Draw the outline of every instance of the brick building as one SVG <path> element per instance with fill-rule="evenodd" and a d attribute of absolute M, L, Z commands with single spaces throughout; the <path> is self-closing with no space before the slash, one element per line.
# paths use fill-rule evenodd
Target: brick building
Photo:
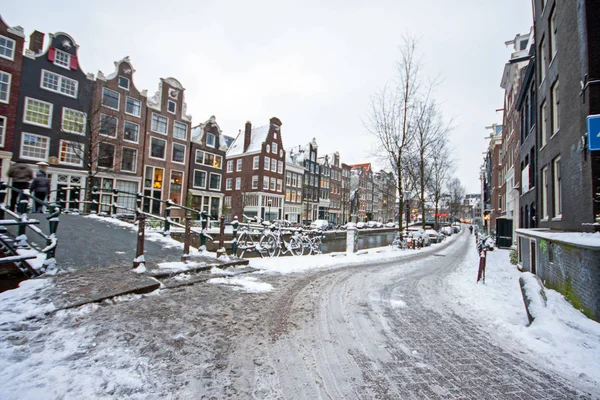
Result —
<path fill-rule="evenodd" d="M 22 27 L 12 27 L 5 23 L 0 16 L 0 178 L 7 183 L 8 179 L 7 173 L 10 166 L 13 155 L 15 126 L 16 124 L 18 108 L 20 89 L 23 58 L 23 50 L 25 37 Z"/>
<path fill-rule="evenodd" d="M 214 219 L 218 219 L 222 213 L 224 190 L 224 163 L 227 146 L 221 134 L 221 130 L 213 115 L 208 120 L 192 129 L 189 162 L 188 198 L 186 204 L 197 210 L 204 211 Z"/>
<path fill-rule="evenodd" d="M 189 162 L 188 158 L 191 144 L 190 136 L 191 116 L 187 115 L 187 107 L 184 97 L 184 87 L 174 78 L 160 79 L 158 92 L 147 100 L 147 111 L 144 156 L 144 177 L 143 194 L 153 199 L 145 198 L 142 209 L 146 212 L 159 215 L 164 211 L 164 204 L 157 200 L 170 200 L 177 204 L 186 205 L 184 197 L 187 192 L 187 175 Z M 180 221 L 183 216 L 173 214 L 174 221 Z"/>
<path fill-rule="evenodd" d="M 259 216 L 264 219 L 271 220 L 282 219 L 284 211 L 284 186 L 286 151 L 284 150 L 281 135 L 281 121 L 274 116 L 270 121 L 269 125 L 253 128 L 250 122 L 246 123 L 244 132 L 240 132 L 226 153 L 226 168 L 225 203 L 231 210 L 232 215 L 237 215 L 240 219 L 242 213 L 250 216 Z"/>
<path fill-rule="evenodd" d="M 15 135 L 13 161 L 29 164 L 33 169 L 37 169 L 37 162 L 46 162 L 50 164 L 47 171 L 51 184 L 50 201 L 59 201 L 66 209 L 79 209 L 83 198 L 89 170 L 87 155 L 90 131 L 87 123 L 91 105 L 93 77 L 83 72 L 78 61 L 79 45 L 66 33 L 49 34 L 49 46 L 43 50 L 44 34 L 35 30 L 30 38 L 29 47 L 24 56 Z"/>
<path fill-rule="evenodd" d="M 373 175 L 370 163 L 364 163 L 352 165 L 352 175 L 356 177 L 356 179 L 351 179 L 351 190 L 359 189 L 357 193 L 359 197 L 358 210 L 358 222 L 363 221 L 364 222 L 372 219 L 373 201 Z"/>
<path fill-rule="evenodd" d="M 342 178 L 341 181 L 341 223 L 345 224 L 350 221 L 350 184 L 351 166 L 342 162 L 341 167 Z"/>
<path fill-rule="evenodd" d="M 373 198 L 374 206 L 373 219 L 377 221 L 385 223 L 389 221 L 394 221 L 395 217 L 396 189 L 394 174 L 382 170 L 375 173 L 373 177 L 374 193 Z"/>
<path fill-rule="evenodd" d="M 318 146 L 314 137 L 313 140 L 304 146 L 298 145 L 290 149 L 290 160 L 295 164 L 305 169 L 303 187 L 302 220 L 303 224 L 309 223 L 314 220 L 318 219 L 318 209 L 320 189 L 320 168 L 317 162 L 318 158 Z"/>
<path fill-rule="evenodd" d="M 342 170 L 339 152 L 335 152 L 327 155 L 329 163 L 330 173 L 330 192 L 329 221 L 334 224 L 343 224 L 342 211 Z"/>
<path fill-rule="evenodd" d="M 490 234 L 495 230 L 496 224 L 496 220 L 499 216 L 502 202 L 502 196 L 501 192 L 503 179 L 502 176 L 501 153 L 502 135 L 502 125 L 494 124 L 486 128 L 491 130 L 489 146 L 486 153 L 482 170 L 482 184 L 484 208 L 483 213 L 484 224 L 486 231 Z"/>
<path fill-rule="evenodd" d="M 319 175 L 319 189 L 318 212 L 318 219 L 330 221 L 329 209 L 331 204 L 330 195 L 331 169 L 329 157 L 326 155 L 318 158 L 317 162 Z"/>
<path fill-rule="evenodd" d="M 301 218 L 302 214 L 302 190 L 305 170 L 304 168 L 291 161 L 288 154 L 286 161 L 285 195 L 284 212 L 284 219 L 294 223 L 301 224 L 302 222 Z"/>
<path fill-rule="evenodd" d="M 147 97 L 145 91 L 141 92 L 134 86 L 133 77 L 135 71 L 128 57 L 115 62 L 115 71 L 106 77 L 100 70 L 94 84 L 92 104 L 88 117 L 90 123 L 89 142 L 93 174 L 92 185 L 106 189 L 115 189 L 131 193 L 139 193 L 141 188 L 143 165 L 144 142 L 146 127 L 146 108 Z M 126 209 L 120 209 L 119 212 L 132 212 L 137 206 L 132 196 L 117 196 L 117 203 Z M 108 204 L 113 204 L 113 195 L 107 191 L 102 191 L 101 203 Z M 109 212 L 108 206 L 102 206 L 101 211 Z"/>

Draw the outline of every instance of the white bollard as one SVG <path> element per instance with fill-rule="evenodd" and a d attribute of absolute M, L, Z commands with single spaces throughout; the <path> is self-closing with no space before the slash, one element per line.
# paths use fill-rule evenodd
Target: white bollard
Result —
<path fill-rule="evenodd" d="M 355 226 L 349 224 L 348 229 L 347 227 L 346 246 L 346 251 L 347 255 L 354 254 L 357 250 L 357 242 L 356 238 L 358 233 Z"/>

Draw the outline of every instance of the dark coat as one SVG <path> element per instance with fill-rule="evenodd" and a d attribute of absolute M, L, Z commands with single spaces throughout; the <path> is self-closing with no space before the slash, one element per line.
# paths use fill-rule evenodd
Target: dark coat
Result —
<path fill-rule="evenodd" d="M 31 183 L 30 188 L 31 192 L 43 192 L 48 193 L 50 190 L 50 181 L 43 172 L 40 171 Z"/>
<path fill-rule="evenodd" d="M 12 178 L 13 182 L 25 182 L 29 183 L 33 176 L 33 171 L 29 166 L 25 164 L 18 163 L 11 166 L 8 172 L 8 177 Z"/>

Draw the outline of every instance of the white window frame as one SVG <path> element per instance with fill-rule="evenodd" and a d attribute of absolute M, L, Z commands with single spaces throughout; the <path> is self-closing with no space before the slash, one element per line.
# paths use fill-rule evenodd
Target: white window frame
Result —
<path fill-rule="evenodd" d="M 166 161 L 167 151 L 167 141 L 164 139 L 159 138 L 152 136 L 150 136 L 149 145 L 149 150 L 148 157 L 154 159 L 159 160 Z M 164 158 L 160 158 L 158 157 L 152 156 L 152 144 L 153 140 L 157 140 L 162 141 L 165 143 L 164 150 Z"/>
<path fill-rule="evenodd" d="M 151 119 L 151 131 L 166 136 L 168 133 L 168 129 L 169 119 L 166 117 L 160 114 L 154 113 L 153 111 Z M 157 122 L 160 118 L 164 118 L 166 121 L 165 128 L 165 132 L 158 131 L 154 129 L 154 121 L 155 115 L 157 118 Z"/>
<path fill-rule="evenodd" d="M 236 160 L 236 171 L 238 172 L 242 171 L 243 161 L 243 160 L 244 159 L 240 158 Z"/>
<path fill-rule="evenodd" d="M 4 100 L 0 99 L 0 103 L 9 104 L 10 100 L 10 95 L 12 79 L 12 75 L 11 74 L 4 71 L 0 71 L 0 75 L 4 75 L 8 77 L 7 88 L 7 95 L 6 100 Z"/>
<path fill-rule="evenodd" d="M 281 161 L 278 161 L 277 171 L 279 174 L 283 174 L 283 161 L 279 160 Z"/>
<path fill-rule="evenodd" d="M 23 132 L 21 136 L 20 151 L 20 158 L 29 160 L 42 161 L 47 161 L 48 159 L 49 150 L 50 146 L 50 137 L 42 135 L 32 134 L 34 133 Z M 24 146 L 24 139 L 26 135 L 34 136 L 46 140 L 45 156 L 46 157 L 42 158 L 27 156 L 23 154 Z"/>
<path fill-rule="evenodd" d="M 115 170 L 115 165 L 117 160 L 116 157 L 116 153 L 117 147 L 115 143 L 106 141 L 98 144 L 98 153 L 97 164 L 98 168 L 101 168 L 105 170 Z M 113 163 L 112 167 L 108 167 L 102 166 L 99 165 L 100 155 L 100 146 L 102 146 L 103 145 L 113 146 Z"/>
<path fill-rule="evenodd" d="M 235 190 L 241 190 L 241 177 L 236 177 L 235 184 Z"/>
<path fill-rule="evenodd" d="M 233 160 L 228 160 L 227 163 L 227 171 L 228 173 L 232 173 L 233 171 Z"/>
<path fill-rule="evenodd" d="M 59 49 L 55 48 L 54 62 L 55 63 L 53 64 L 66 69 L 71 69 L 71 57 L 72 55 Z M 61 61 L 59 61 L 59 56 L 63 56 L 62 55 L 66 56 L 66 66 L 61 59 Z"/>
<path fill-rule="evenodd" d="M 271 159 L 271 172 L 277 172 L 277 160 L 273 159 Z"/>
<path fill-rule="evenodd" d="M 194 173 L 192 182 L 192 186 L 195 188 L 205 189 L 207 188 L 208 180 L 208 172 L 204 170 L 198 169 L 194 169 Z M 204 186 L 198 186 L 197 187 L 195 178 L 197 172 L 200 173 L 204 173 Z"/>
<path fill-rule="evenodd" d="M 52 124 L 53 108 L 53 104 L 48 102 L 43 101 L 33 98 L 29 97 L 25 97 L 25 105 L 23 113 L 23 122 L 28 124 L 31 125 L 48 128 L 51 128 Z M 28 106 L 31 101 L 50 105 L 49 112 L 48 120 L 48 124 L 46 125 L 35 122 L 29 121 L 26 118 Z"/>
<path fill-rule="evenodd" d="M 105 87 L 103 87 L 102 90 L 102 95 L 101 102 L 102 106 L 107 108 L 110 109 L 117 110 L 118 112 L 120 105 L 120 93 Z M 103 100 L 104 98 L 105 91 L 109 91 L 115 93 L 117 96 L 117 108 L 114 108 L 105 104 Z"/>
<path fill-rule="evenodd" d="M 173 130 L 173 138 L 180 140 L 187 140 L 188 128 L 187 124 L 184 123 L 179 121 L 174 121 Z M 185 133 L 183 137 L 180 137 L 176 136 L 176 128 L 180 128 L 183 127 L 185 131 Z"/>
<path fill-rule="evenodd" d="M 130 96 L 126 96 L 125 109 L 125 114 L 137 117 L 141 117 L 142 107 L 142 102 L 138 99 L 134 98 Z M 136 114 L 127 112 L 127 100 L 128 100 L 130 99 L 138 103 L 139 103 L 139 114 Z"/>
<path fill-rule="evenodd" d="M 118 87 L 129 91 L 131 83 L 130 79 L 121 75 L 119 75 L 117 79 L 117 83 Z M 123 79 L 127 81 L 127 87 L 121 86 L 121 79 Z"/>
<path fill-rule="evenodd" d="M 73 149 L 73 144 L 79 146 L 82 153 L 85 151 L 84 145 L 82 143 L 65 140 L 61 139 L 59 142 L 59 154 L 58 160 L 59 158 L 59 164 L 63 165 L 76 166 L 80 167 L 83 166 L 83 161 L 79 155 L 78 159 L 79 161 L 75 163 L 68 162 L 64 161 L 61 160 L 62 156 L 62 147 L 64 142 L 67 146 L 71 145 L 71 149 Z"/>
<path fill-rule="evenodd" d="M 14 61 L 14 58 L 16 50 L 16 41 L 3 35 L 0 35 L 0 38 L 12 43 L 12 56 L 10 57 L 5 56 L 7 55 L 0 54 L 0 57 L 6 59 L 13 61 Z M 8 47 L 4 47 L 7 48 L 8 50 Z"/>
<path fill-rule="evenodd" d="M 232 190 L 232 178 L 227 178 L 225 181 L 226 185 L 225 190 Z"/>
<path fill-rule="evenodd" d="M 282 192 L 283 188 L 283 183 L 282 179 L 277 179 L 277 192 Z"/>
<path fill-rule="evenodd" d="M 552 173 L 553 205 L 553 219 L 562 219 L 562 181 L 561 177 L 562 175 L 560 170 L 557 166 L 558 163 L 559 165 L 562 157 L 558 156 L 552 160 Z"/>
<path fill-rule="evenodd" d="M 274 191 L 276 191 L 276 178 L 272 177 L 270 177 L 270 185 L 269 190 Z"/>
<path fill-rule="evenodd" d="M 266 146 L 266 153 L 270 153 L 271 152 L 270 148 L 271 150 L 270 144 L 267 143 Z"/>
<path fill-rule="evenodd" d="M 206 146 L 209 147 L 216 148 L 216 137 L 213 133 L 207 132 L 206 135 Z M 213 138 L 212 143 L 213 144 L 210 144 L 208 138 L 211 137 Z"/>
<path fill-rule="evenodd" d="M 172 143 L 171 162 L 179 164 L 185 164 L 186 162 L 186 160 L 187 146 L 183 144 L 174 142 Z M 184 148 L 184 152 L 182 153 L 184 154 L 183 161 L 176 161 L 173 159 L 174 153 L 174 148 L 177 144 L 177 146 L 181 146 Z"/>
<path fill-rule="evenodd" d="M 253 170 L 258 170 L 260 165 L 260 156 L 254 156 L 253 159 Z"/>
<path fill-rule="evenodd" d="M 548 138 L 547 133 L 548 135 L 547 114 L 547 103 L 545 99 L 541 104 L 540 109 L 540 149 L 545 147 L 547 143 Z"/>
<path fill-rule="evenodd" d="M 263 190 L 268 190 L 269 188 L 269 177 L 267 176 L 263 176 Z"/>
<path fill-rule="evenodd" d="M 253 175 L 252 178 L 252 189 L 258 189 L 259 184 L 258 179 L 259 177 L 257 175 Z"/>
<path fill-rule="evenodd" d="M 539 48 L 541 61 L 540 64 L 540 86 L 544 81 L 546 77 L 547 61 L 546 40 L 546 37 L 542 37 Z"/>
<path fill-rule="evenodd" d="M 264 159 L 264 164 L 263 166 L 265 171 L 269 171 L 270 169 L 270 158 L 267 156 L 265 156 Z"/>
<path fill-rule="evenodd" d="M 177 104 L 176 102 L 172 100 L 168 100 L 167 105 L 167 112 L 168 112 L 175 115 L 177 110 Z M 169 110 L 169 107 L 172 103 L 174 107 L 174 110 L 172 111 Z"/>
<path fill-rule="evenodd" d="M 551 125 L 552 131 L 552 136 L 559 132 L 560 128 L 560 116 L 559 111 L 560 97 L 560 93 L 559 80 L 557 79 L 551 88 L 551 96 L 552 106 L 551 115 L 552 121 Z"/>
<path fill-rule="evenodd" d="M 118 126 L 119 120 L 117 117 L 107 114 L 100 114 L 99 118 L 98 133 L 100 135 L 106 137 L 116 138 L 118 135 Z M 102 118 L 104 116 L 110 118 L 114 118 L 116 121 L 115 128 L 115 132 L 114 136 L 108 135 L 101 133 Z"/>
<path fill-rule="evenodd" d="M 123 139 L 125 142 L 134 143 L 139 143 L 140 135 L 141 134 L 140 131 L 141 128 L 139 124 L 129 121 L 125 120 L 123 122 Z M 125 134 L 126 124 L 129 124 L 137 126 L 137 139 L 136 141 L 132 141 L 132 140 L 126 138 Z"/>
<path fill-rule="evenodd" d="M 87 114 L 81 111 L 65 107 L 63 107 L 62 112 L 61 128 L 63 132 L 66 132 L 82 136 L 85 136 L 87 127 L 86 121 L 87 119 Z M 79 114 L 83 116 L 83 131 L 81 132 L 74 131 L 65 129 L 65 112 L 67 111 L 71 111 Z"/>
<path fill-rule="evenodd" d="M 222 182 L 222 175 L 217 173 L 210 172 L 208 178 L 208 189 L 211 190 L 219 191 L 221 190 Z M 219 176 L 219 184 L 218 188 L 211 188 L 211 177 L 212 175 Z"/>
<path fill-rule="evenodd" d="M 278 146 L 276 142 L 273 142 L 271 145 L 272 152 L 273 154 L 277 154 Z"/>
<path fill-rule="evenodd" d="M 556 5 L 552 10 L 549 18 L 549 22 L 548 27 L 549 25 L 550 45 L 550 59 L 552 63 L 557 53 L 557 36 L 556 31 L 557 33 L 556 20 Z"/>
<path fill-rule="evenodd" d="M 3 116 L 0 116 L 0 121 L 3 121 L 1 125 L 0 126 L 0 147 L 3 147 L 4 145 L 7 127 L 7 117 Z"/>
<path fill-rule="evenodd" d="M 132 173 L 136 173 L 137 171 L 137 165 L 138 149 L 136 148 L 124 146 L 122 147 L 120 167 L 120 171 L 125 172 Z M 123 154 L 125 149 L 127 149 L 135 151 L 135 156 L 133 164 L 133 171 L 123 169 Z"/>
<path fill-rule="evenodd" d="M 549 217 L 548 196 L 548 166 L 546 166 L 542 169 L 541 174 L 542 183 L 541 188 L 541 201 L 540 201 L 542 208 L 541 213 L 542 221 L 547 221 Z"/>

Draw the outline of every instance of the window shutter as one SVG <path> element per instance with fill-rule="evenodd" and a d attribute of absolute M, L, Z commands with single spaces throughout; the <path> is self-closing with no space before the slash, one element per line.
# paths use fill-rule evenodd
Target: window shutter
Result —
<path fill-rule="evenodd" d="M 76 55 L 71 55 L 70 60 L 70 68 L 73 70 L 77 70 L 78 68 L 78 60 Z"/>
<path fill-rule="evenodd" d="M 56 47 L 50 47 L 48 51 L 47 57 L 50 62 L 54 62 L 55 58 Z"/>

